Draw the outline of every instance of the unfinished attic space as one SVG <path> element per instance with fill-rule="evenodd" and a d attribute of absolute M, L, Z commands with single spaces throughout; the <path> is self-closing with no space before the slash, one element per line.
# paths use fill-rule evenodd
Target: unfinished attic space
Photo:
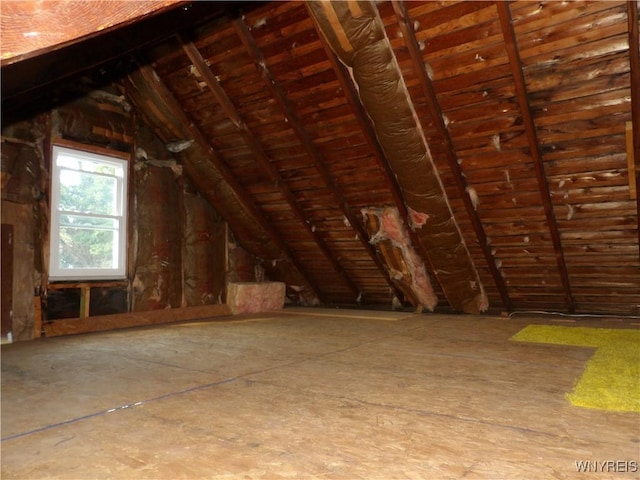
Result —
<path fill-rule="evenodd" d="M 359 479 L 509 479 L 640 478 L 640 4 L 636 1 L 299 1 L 247 2 L 154 0 L 85 2 L 20 0 L 1 3 L 1 248 L 2 370 L 1 477 L 8 479 L 251 479 L 300 478 Z"/>

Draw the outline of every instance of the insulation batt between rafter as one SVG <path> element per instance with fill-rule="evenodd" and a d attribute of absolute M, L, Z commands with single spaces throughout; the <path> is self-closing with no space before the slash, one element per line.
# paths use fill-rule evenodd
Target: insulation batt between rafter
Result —
<path fill-rule="evenodd" d="M 432 312 L 439 301 L 434 291 L 424 263 L 413 247 L 407 230 L 396 208 L 387 207 L 385 208 L 366 208 L 361 210 L 366 222 L 367 216 L 371 215 L 377 217 L 380 225 L 378 231 L 370 238 L 370 243 L 374 245 L 388 239 L 401 253 L 404 263 L 409 271 L 410 279 L 409 287 L 415 297 L 419 301 L 418 310 L 427 309 Z M 389 267 L 392 278 L 400 281 L 403 277 L 403 273 Z"/>
<path fill-rule="evenodd" d="M 428 213 L 418 212 L 414 210 L 409 207 L 408 210 L 409 219 L 411 228 L 414 230 L 421 227 L 426 224 L 429 217 Z"/>

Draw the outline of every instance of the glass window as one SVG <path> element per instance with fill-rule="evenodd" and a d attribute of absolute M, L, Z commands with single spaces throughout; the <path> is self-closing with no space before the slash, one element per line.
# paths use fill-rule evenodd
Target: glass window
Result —
<path fill-rule="evenodd" d="M 50 263 L 49 278 L 53 280 L 121 279 L 126 277 L 127 201 L 127 160 L 55 145 L 53 146 L 51 198 Z"/>

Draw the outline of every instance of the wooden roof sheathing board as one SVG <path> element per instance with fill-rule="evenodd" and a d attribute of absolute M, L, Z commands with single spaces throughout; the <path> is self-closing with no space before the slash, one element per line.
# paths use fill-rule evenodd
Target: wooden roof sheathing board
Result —
<path fill-rule="evenodd" d="M 381 70 L 390 66 L 402 88 L 408 119 L 413 121 L 412 135 L 426 146 L 433 182 L 447 207 L 441 231 L 456 224 L 458 252 L 452 258 L 465 264 L 468 273 L 459 276 L 481 287 L 491 308 L 503 310 L 557 310 L 566 312 L 636 314 L 640 311 L 640 258 L 637 196 L 630 191 L 630 175 L 639 175 L 640 123 L 640 63 L 637 2 L 611 1 L 602 2 L 382 1 L 325 4 L 323 10 L 343 13 L 350 21 L 364 13 L 376 18 L 377 37 L 384 39 L 386 60 L 380 63 Z M 328 41 L 308 11 L 314 6 L 299 2 L 231 3 L 222 8 L 215 2 L 199 2 L 190 7 L 202 19 L 185 18 L 153 41 L 120 48 L 140 68 L 125 78 L 115 77 L 141 113 L 167 140 L 194 140 L 196 145 L 180 157 L 190 177 L 249 251 L 278 265 L 272 274 L 309 286 L 326 304 L 385 304 L 401 293 L 379 248 L 370 244 L 361 209 L 395 207 L 409 227 L 412 213 L 437 215 L 414 204 L 407 186 L 425 176 L 425 171 L 390 160 L 409 140 L 387 150 L 371 112 L 382 103 L 378 94 L 367 97 L 330 44 L 354 47 L 348 29 L 335 29 L 346 21 L 337 14 Z M 440 307 L 466 311 L 455 294 L 474 299 L 449 283 L 435 248 L 421 241 L 430 220 L 420 228 L 409 229 L 410 240 L 424 262 Z M 13 112 L 47 94 L 31 80 L 45 78 L 35 64 L 3 65 L 3 94 L 8 87 Z M 43 69 L 53 57 L 59 65 L 69 65 L 62 48 L 41 56 Z M 384 113 L 387 118 L 400 103 L 394 103 Z M 87 70 L 98 62 L 86 62 Z"/>

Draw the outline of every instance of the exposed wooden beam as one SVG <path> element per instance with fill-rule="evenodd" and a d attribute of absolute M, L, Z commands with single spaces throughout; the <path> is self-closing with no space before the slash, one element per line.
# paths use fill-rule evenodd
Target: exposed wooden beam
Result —
<path fill-rule="evenodd" d="M 636 197 L 639 225 L 638 223 L 638 244 L 640 248 L 640 90 L 640 18 L 638 1 L 627 1 L 628 14 L 629 36 L 629 51 L 630 73 L 632 124 L 632 150 L 634 159 L 635 173 Z"/>
<path fill-rule="evenodd" d="M 324 295 L 304 267 L 292 252 L 275 229 L 239 183 L 234 175 L 219 156 L 201 131 L 187 116 L 179 105 L 177 101 L 152 67 L 146 65 L 140 67 L 140 73 L 146 82 L 160 98 L 166 107 L 180 124 L 169 126 L 177 132 L 182 140 L 192 139 L 196 141 L 202 150 L 206 152 L 207 158 L 216 169 L 233 192 L 239 203 L 245 210 L 271 238 L 277 247 L 291 263 L 315 294 L 322 302 L 327 303 Z"/>
<path fill-rule="evenodd" d="M 261 146 L 259 141 L 251 131 L 209 67 L 196 46 L 191 42 L 182 39 L 183 49 L 195 67 L 200 73 L 204 81 L 228 117 L 240 132 L 257 161 L 268 177 L 275 184 L 294 214 L 335 270 L 342 278 L 356 298 L 361 291 L 337 260 L 335 256 L 321 236 L 315 232 L 308 217 L 302 209 L 295 196 L 281 177 L 275 165 L 268 157 Z"/>
<path fill-rule="evenodd" d="M 564 291 L 565 299 L 569 312 L 575 311 L 573 298 L 561 240 L 544 165 L 543 159 L 540 151 L 536 128 L 529 103 L 525 79 L 509 6 L 507 2 L 498 1 L 494 3 L 498 10 L 503 35 L 516 91 L 516 95 L 521 112 L 531 157 L 533 161 L 536 176 L 548 226 L 550 232 L 555 254 L 558 269 Z"/>
<path fill-rule="evenodd" d="M 354 215 L 352 210 L 338 186 L 334 182 L 325 164 L 323 156 L 310 137 L 307 131 L 303 126 L 293 106 L 286 96 L 279 81 L 273 77 L 262 52 L 256 43 L 246 24 L 240 17 L 233 21 L 234 27 L 261 77 L 287 119 L 289 126 L 293 129 L 312 163 L 319 173 L 325 185 L 332 194 L 344 216 L 355 230 L 359 240 L 399 299 L 403 299 L 403 294 L 392 281 L 388 270 L 381 261 L 374 246 L 370 243 L 368 234 L 361 221 L 359 216 Z"/>
<path fill-rule="evenodd" d="M 496 265 L 496 260 L 493 255 L 481 220 L 467 191 L 467 184 L 458 160 L 457 154 L 446 126 L 433 84 L 429 76 L 416 39 L 413 23 L 409 16 L 406 6 L 403 1 L 393 0 L 392 4 L 415 70 L 426 100 L 429 112 L 434 122 L 435 127 L 443 142 L 445 155 L 447 162 L 472 225 L 486 262 L 502 300 L 505 309 L 510 313 L 513 309 L 503 277 Z"/>

